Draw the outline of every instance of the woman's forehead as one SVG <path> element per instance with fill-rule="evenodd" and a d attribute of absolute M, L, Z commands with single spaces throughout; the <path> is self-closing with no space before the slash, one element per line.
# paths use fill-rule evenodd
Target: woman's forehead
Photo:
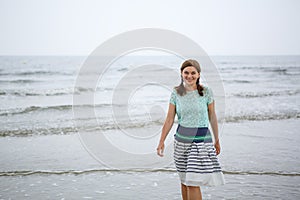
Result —
<path fill-rule="evenodd" d="M 187 66 L 189 67 L 185 67 L 183 70 L 183 71 L 187 71 L 192 72 L 193 71 L 197 71 L 197 69 L 193 66 Z"/>

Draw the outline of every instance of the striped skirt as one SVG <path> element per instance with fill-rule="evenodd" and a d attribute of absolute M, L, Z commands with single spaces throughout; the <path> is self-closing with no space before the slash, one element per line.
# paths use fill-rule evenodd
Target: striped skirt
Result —
<path fill-rule="evenodd" d="M 174 157 L 176 169 L 179 175 L 182 184 L 189 186 L 203 186 L 201 185 L 212 186 L 222 185 L 226 183 L 225 182 L 223 174 L 215 152 L 211 134 L 208 128 L 188 128 L 178 125 L 178 127 L 175 135 L 174 148 Z"/>

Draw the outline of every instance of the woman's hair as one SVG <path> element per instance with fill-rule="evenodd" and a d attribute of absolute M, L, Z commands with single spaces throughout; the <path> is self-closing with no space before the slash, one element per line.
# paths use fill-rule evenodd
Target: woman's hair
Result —
<path fill-rule="evenodd" d="M 200 65 L 196 60 L 190 59 L 187 60 L 182 63 L 181 69 L 180 67 L 181 73 L 182 73 L 185 68 L 190 66 L 194 67 L 197 71 L 199 74 L 201 71 Z M 186 90 L 183 84 L 183 78 L 181 75 L 181 82 L 179 86 L 175 87 L 176 90 L 179 95 L 182 96 L 185 94 L 186 94 Z M 200 86 L 200 77 L 199 77 L 196 82 L 197 86 L 197 89 L 200 96 L 203 96 L 203 92 L 204 88 L 201 84 Z"/>

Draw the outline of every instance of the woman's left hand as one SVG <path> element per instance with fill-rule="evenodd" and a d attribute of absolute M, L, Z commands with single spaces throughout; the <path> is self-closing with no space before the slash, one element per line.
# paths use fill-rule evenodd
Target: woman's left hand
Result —
<path fill-rule="evenodd" d="M 214 144 L 216 151 L 216 155 L 219 155 L 220 153 L 220 148 L 221 150 L 219 141 L 218 139 L 215 143 L 215 146 Z"/>

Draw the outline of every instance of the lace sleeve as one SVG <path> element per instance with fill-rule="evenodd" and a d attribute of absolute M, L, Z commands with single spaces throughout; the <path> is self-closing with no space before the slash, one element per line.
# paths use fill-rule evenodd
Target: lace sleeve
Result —
<path fill-rule="evenodd" d="M 170 103 L 174 105 L 176 105 L 176 90 L 174 89 L 171 94 L 169 102 Z"/>
<path fill-rule="evenodd" d="M 213 93 L 211 89 L 207 87 L 206 89 L 207 95 L 206 93 L 207 103 L 208 105 L 212 103 L 214 100 L 214 98 Z"/>

